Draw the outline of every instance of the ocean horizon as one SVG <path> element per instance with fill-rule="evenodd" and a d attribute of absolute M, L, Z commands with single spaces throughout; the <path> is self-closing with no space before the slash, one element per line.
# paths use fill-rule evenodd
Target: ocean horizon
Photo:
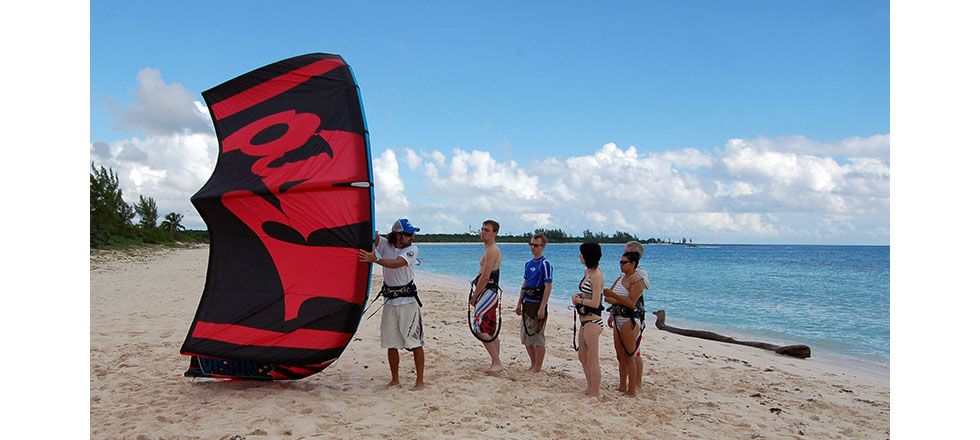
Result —
<path fill-rule="evenodd" d="M 652 312 L 663 308 L 667 313 L 667 323 L 672 326 L 712 331 L 741 340 L 754 340 L 782 345 L 807 343 L 813 350 L 812 361 L 847 365 L 873 373 L 887 374 L 890 369 L 889 294 L 890 247 L 886 245 L 817 245 L 723 244 L 694 246 L 645 244 L 640 266 L 648 272 L 652 287 L 644 292 L 648 318 L 648 332 L 654 331 Z M 482 243 L 418 243 L 421 261 L 417 271 L 458 278 L 462 283 L 476 277 L 483 248 Z M 585 267 L 578 260 L 578 243 L 549 243 L 544 254 L 555 268 L 551 306 L 561 309 L 570 304 L 570 296 L 576 292 Z M 516 295 L 523 279 L 523 264 L 532 257 L 526 243 L 499 243 L 502 252 L 501 285 L 507 295 Z M 625 245 L 618 244 L 602 244 L 603 257 L 600 263 L 608 287 L 620 273 L 617 263 Z M 558 317 L 557 325 L 572 325 L 570 310 L 567 319 Z"/>

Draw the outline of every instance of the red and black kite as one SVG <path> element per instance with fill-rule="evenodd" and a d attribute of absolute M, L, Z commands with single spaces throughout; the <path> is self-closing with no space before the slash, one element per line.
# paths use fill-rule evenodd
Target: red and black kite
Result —
<path fill-rule="evenodd" d="M 373 182 L 367 130 L 359 90 L 348 64 L 338 55 L 315 53 L 275 62 L 202 92 L 213 120 L 221 148 L 213 175 L 191 200 L 207 225 L 211 238 L 208 268 L 202 299 L 180 353 L 193 357 L 185 376 L 256 379 L 297 379 L 319 372 L 339 357 L 357 329 L 370 289 L 371 265 L 357 261 L 358 249 L 370 250 L 374 233 Z"/>

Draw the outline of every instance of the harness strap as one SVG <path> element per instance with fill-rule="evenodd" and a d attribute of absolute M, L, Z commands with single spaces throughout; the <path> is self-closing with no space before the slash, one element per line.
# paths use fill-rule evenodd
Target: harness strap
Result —
<path fill-rule="evenodd" d="M 403 286 L 388 286 L 387 284 L 383 284 L 378 296 L 383 296 L 387 299 L 391 299 L 403 297 L 413 297 L 421 308 L 422 307 L 422 303 L 418 295 L 417 287 L 414 280 Z"/>
<path fill-rule="evenodd" d="M 631 353 L 626 348 L 622 333 L 618 328 L 615 328 L 615 321 L 613 322 L 614 326 L 614 331 L 619 334 L 618 339 L 622 348 L 625 353 L 627 353 L 627 357 L 633 357 L 638 350 L 639 350 L 639 346 L 642 339 L 642 334 L 645 329 L 645 322 L 641 317 L 640 325 L 640 329 L 637 338 L 636 345 Z M 635 328 L 636 324 L 636 318 L 630 317 Z"/>
<path fill-rule="evenodd" d="M 601 304 L 597 307 L 590 307 L 580 303 L 574 306 L 577 313 L 584 316 L 591 315 L 600 315 L 605 309 Z"/>
<path fill-rule="evenodd" d="M 602 319 L 594 319 L 586 321 L 581 321 L 582 314 L 576 312 L 577 306 L 567 306 L 568 310 L 573 310 L 573 324 L 572 328 L 573 332 L 573 343 L 572 345 L 575 351 L 579 351 L 579 347 L 577 343 L 577 329 L 580 325 L 583 329 L 585 324 L 594 323 L 602 327 Z"/>
<path fill-rule="evenodd" d="M 543 286 L 539 287 L 525 287 L 521 289 L 521 301 L 525 298 L 530 298 L 539 301 L 543 301 L 544 292 L 545 288 Z"/>

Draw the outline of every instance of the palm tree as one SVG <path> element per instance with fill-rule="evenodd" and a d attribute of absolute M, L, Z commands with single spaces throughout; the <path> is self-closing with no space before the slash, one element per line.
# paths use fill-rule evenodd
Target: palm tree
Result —
<path fill-rule="evenodd" d="M 170 231 L 173 237 L 176 238 L 177 231 L 183 230 L 187 229 L 179 223 L 182 221 L 183 215 L 172 212 L 165 216 L 165 220 L 160 224 L 160 228 L 166 230 Z"/>

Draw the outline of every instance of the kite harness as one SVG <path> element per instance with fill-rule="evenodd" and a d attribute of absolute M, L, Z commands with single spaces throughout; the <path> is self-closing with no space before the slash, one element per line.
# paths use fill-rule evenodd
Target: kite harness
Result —
<path fill-rule="evenodd" d="M 604 309 L 600 301 L 598 307 L 590 307 L 581 303 L 567 307 L 571 310 L 574 310 L 573 317 L 573 347 L 575 351 L 579 351 L 577 340 L 577 320 L 583 328 L 585 324 L 591 323 L 595 323 L 601 327 L 602 323 L 601 315 Z M 590 280 L 584 276 L 579 284 L 580 293 L 591 295 L 593 294 Z M 601 318 L 581 321 L 582 316 L 598 315 Z"/>
<path fill-rule="evenodd" d="M 383 284 L 382 288 L 378 295 L 383 297 L 387 300 L 404 297 L 413 297 L 421 308 L 422 304 L 418 296 L 417 288 L 413 280 L 407 284 L 402 286 L 388 286 L 387 284 Z"/>
<path fill-rule="evenodd" d="M 522 313 L 525 317 L 531 312 L 531 316 L 536 318 L 539 309 L 543 300 L 545 286 L 540 287 L 525 287 L 521 289 L 521 303 L 527 298 L 535 300 L 524 304 Z M 539 333 L 543 328 L 543 326 L 539 326 L 538 330 L 533 333 L 530 333 L 527 328 L 527 322 L 522 318 L 522 324 L 523 330 L 528 337 L 532 337 Z M 547 317 L 548 312 L 545 308 L 545 320 Z M 528 306 L 530 306 L 530 311 L 528 310 Z"/>
<path fill-rule="evenodd" d="M 632 357 L 639 348 L 639 344 L 642 338 L 642 334 L 645 328 L 645 313 L 642 302 L 642 295 L 638 300 L 636 308 L 632 309 L 626 307 L 618 304 L 611 305 L 609 311 L 613 318 L 620 317 L 630 318 L 634 326 L 638 326 L 637 321 L 639 321 L 639 326 L 640 330 L 637 336 L 637 344 L 632 353 L 628 351 L 623 341 L 621 331 L 619 338 L 620 343 L 627 355 L 627 357 Z"/>
<path fill-rule="evenodd" d="M 414 280 L 411 280 L 408 284 L 400 286 L 395 286 L 393 287 L 383 283 L 382 288 L 372 301 L 364 308 L 362 315 L 376 302 L 378 298 L 383 297 L 387 300 L 402 297 L 413 297 L 421 308 L 422 306 Z M 380 307 L 367 317 L 368 320 L 376 314 L 381 309 Z"/>
<path fill-rule="evenodd" d="M 629 318 L 636 328 L 638 320 L 640 328 L 637 338 L 636 345 L 632 353 L 628 351 L 623 341 L 621 331 L 618 339 L 623 349 L 627 354 L 627 357 L 632 357 L 638 351 L 645 325 L 645 313 L 644 298 L 642 294 L 637 299 L 634 309 L 618 304 L 611 305 L 608 309 L 614 320 L 617 317 Z M 628 294 L 624 286 L 620 283 L 622 276 L 614 282 L 612 290 L 616 291 L 617 283 L 620 288 L 617 294 L 623 295 L 624 292 Z"/>

